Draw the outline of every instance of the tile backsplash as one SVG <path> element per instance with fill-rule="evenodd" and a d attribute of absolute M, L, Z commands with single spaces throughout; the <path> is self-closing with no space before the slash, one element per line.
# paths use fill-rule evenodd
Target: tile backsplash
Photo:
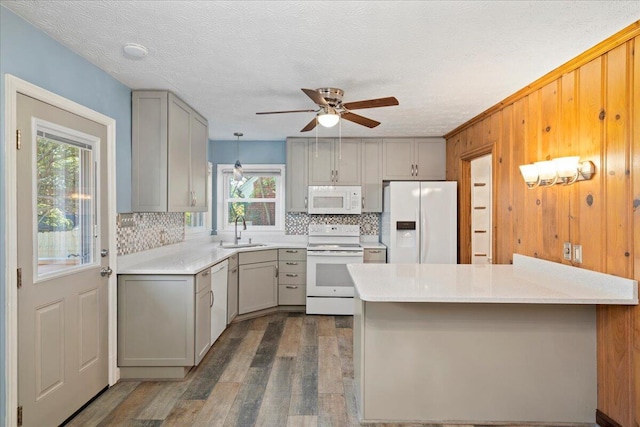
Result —
<path fill-rule="evenodd" d="M 167 213 L 133 213 L 133 226 L 121 227 L 119 221 L 117 228 L 117 243 L 118 255 L 124 255 L 175 243 L 183 241 L 185 237 L 185 226 L 184 213 L 174 212 Z"/>
<path fill-rule="evenodd" d="M 360 225 L 360 229 L 361 235 L 378 235 L 380 227 L 380 214 L 376 213 L 367 213 L 359 215 L 311 215 L 304 213 L 287 213 L 285 219 L 285 233 L 288 235 L 307 235 L 309 224 L 339 224 Z"/>

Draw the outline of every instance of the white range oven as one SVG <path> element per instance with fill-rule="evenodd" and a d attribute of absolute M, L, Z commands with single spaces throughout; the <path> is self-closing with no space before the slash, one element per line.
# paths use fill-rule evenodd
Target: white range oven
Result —
<path fill-rule="evenodd" d="M 347 269 L 347 264 L 362 263 L 364 251 L 359 242 L 360 238 L 360 232 L 359 225 L 309 225 L 309 244 L 307 248 L 307 297 L 306 314 L 353 315 L 353 307 L 354 285 Z"/>

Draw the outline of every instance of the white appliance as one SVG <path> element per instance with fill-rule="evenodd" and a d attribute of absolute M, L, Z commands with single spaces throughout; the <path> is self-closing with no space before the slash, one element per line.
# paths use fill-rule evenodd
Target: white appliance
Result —
<path fill-rule="evenodd" d="M 361 214 L 361 207 L 362 199 L 360 186 L 308 186 L 308 214 Z"/>
<path fill-rule="evenodd" d="M 211 283 L 212 289 L 210 307 L 211 305 L 211 344 L 213 344 L 226 328 L 227 324 L 227 291 L 228 269 L 228 261 L 227 260 L 215 265 L 211 270 Z"/>
<path fill-rule="evenodd" d="M 347 268 L 347 264 L 358 263 L 363 263 L 364 251 L 359 242 L 360 238 L 360 225 L 309 225 L 309 243 L 307 249 L 307 287 L 306 314 L 353 315 L 353 308 L 354 285 Z"/>
<path fill-rule="evenodd" d="M 453 264 L 457 263 L 457 183 L 449 181 L 433 182 L 415 182 L 396 181 L 385 184 L 383 192 L 383 212 L 381 218 L 381 240 L 387 247 L 388 263 L 416 263 L 427 264 L 446 263 Z"/>

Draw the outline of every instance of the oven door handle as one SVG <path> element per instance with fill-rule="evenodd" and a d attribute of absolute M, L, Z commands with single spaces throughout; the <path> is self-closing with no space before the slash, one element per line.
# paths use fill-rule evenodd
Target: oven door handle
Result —
<path fill-rule="evenodd" d="M 337 253 L 317 253 L 308 251 L 307 255 L 308 259 L 310 257 L 362 257 L 364 252 Z"/>

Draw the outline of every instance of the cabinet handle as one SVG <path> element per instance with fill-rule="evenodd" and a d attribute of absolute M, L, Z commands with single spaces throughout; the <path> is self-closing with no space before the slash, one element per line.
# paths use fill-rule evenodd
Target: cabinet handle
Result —
<path fill-rule="evenodd" d="M 238 271 L 238 268 L 233 268 L 235 269 L 231 270 L 231 273 L 234 274 Z"/>
<path fill-rule="evenodd" d="M 204 277 L 208 276 L 210 274 L 210 270 L 207 270 L 203 272 L 202 275 Z"/>
<path fill-rule="evenodd" d="M 286 262 L 286 265 L 298 265 L 298 263 L 296 262 Z"/>
<path fill-rule="evenodd" d="M 212 289 L 210 292 L 210 308 L 213 307 L 214 301 L 214 295 Z"/>
<path fill-rule="evenodd" d="M 298 287 L 299 286 L 294 286 L 288 285 L 284 288 L 289 289 L 297 289 Z"/>
<path fill-rule="evenodd" d="M 230 259 L 234 260 L 237 259 L 237 254 L 235 254 L 231 256 Z"/>
<path fill-rule="evenodd" d="M 307 208 L 308 206 L 308 198 L 306 195 L 304 198 L 304 207 Z"/>
<path fill-rule="evenodd" d="M 335 182 L 338 182 L 339 178 L 338 180 L 338 172 L 340 171 L 336 170 L 335 173 Z"/>
<path fill-rule="evenodd" d="M 279 276 L 279 269 L 277 265 L 275 268 L 275 277 L 278 278 Z"/>
<path fill-rule="evenodd" d="M 418 176 L 419 174 L 418 170 L 418 166 L 416 163 L 415 168 L 415 175 Z"/>
<path fill-rule="evenodd" d="M 362 208 L 365 208 L 365 200 L 363 196 L 362 199 Z"/>
<path fill-rule="evenodd" d="M 379 250 L 369 250 L 368 252 L 373 254 L 377 254 L 382 252 Z"/>
<path fill-rule="evenodd" d="M 411 168 L 411 176 L 414 176 L 414 166 L 412 163 Z"/>
<path fill-rule="evenodd" d="M 334 172 L 336 171 L 332 170 L 331 171 L 331 182 L 335 182 L 334 176 Z"/>
<path fill-rule="evenodd" d="M 298 274 L 293 274 L 287 273 L 286 276 L 289 277 L 298 277 Z"/>
<path fill-rule="evenodd" d="M 286 253 L 298 253 L 298 250 L 286 250 Z"/>

